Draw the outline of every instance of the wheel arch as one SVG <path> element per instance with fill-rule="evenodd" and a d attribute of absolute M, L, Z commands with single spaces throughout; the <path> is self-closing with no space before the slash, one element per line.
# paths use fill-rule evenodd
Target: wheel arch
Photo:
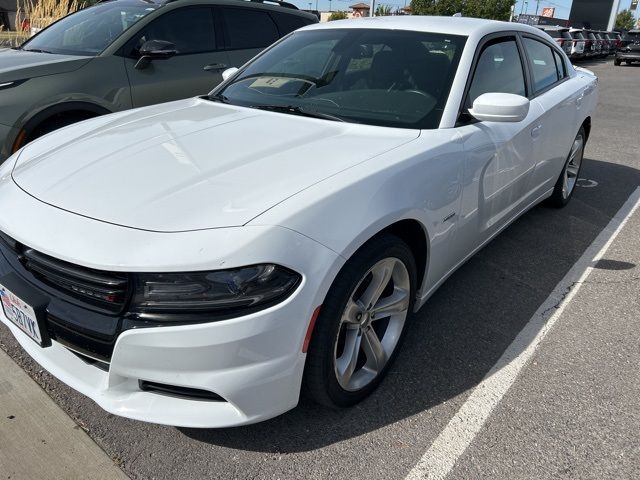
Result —
<path fill-rule="evenodd" d="M 388 220 L 383 223 L 373 225 L 368 229 L 342 252 L 342 256 L 348 261 L 356 252 L 367 245 L 370 241 L 383 234 L 391 234 L 398 237 L 408 245 L 416 261 L 418 283 L 416 286 L 416 292 L 420 292 L 425 282 L 428 269 L 430 250 L 429 235 L 427 230 L 423 223 L 414 217 L 409 217 L 405 216 L 404 218 L 398 217 L 392 220 Z"/>
<path fill-rule="evenodd" d="M 29 117 L 24 119 L 21 127 L 12 145 L 12 151 L 14 152 L 26 143 L 32 134 L 39 127 L 45 124 L 57 116 L 66 116 L 77 115 L 86 119 L 107 114 L 112 113 L 109 109 L 91 102 L 80 101 L 59 103 L 34 113 Z"/>
<path fill-rule="evenodd" d="M 408 245 L 413 255 L 416 262 L 418 283 L 415 290 L 419 292 L 423 285 L 425 279 L 429 257 L 428 236 L 424 227 L 418 220 L 412 219 L 405 219 L 396 222 L 390 225 L 379 232 L 375 236 L 382 234 L 388 233 L 398 237 Z"/>

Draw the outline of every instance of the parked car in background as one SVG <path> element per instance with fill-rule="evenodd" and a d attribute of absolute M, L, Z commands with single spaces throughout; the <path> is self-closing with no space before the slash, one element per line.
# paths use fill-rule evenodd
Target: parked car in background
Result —
<path fill-rule="evenodd" d="M 606 32 L 600 31 L 596 32 L 595 31 L 596 38 L 597 38 L 600 45 L 600 55 L 601 57 L 605 57 L 609 55 L 609 41 L 607 37 Z"/>
<path fill-rule="evenodd" d="M 28 144 L 0 167 L 0 296 L 5 309 L 0 318 L 22 346 L 42 367 L 113 414 L 145 421 L 190 427 L 227 427 L 266 420 L 296 406 L 302 389 L 318 403 L 334 408 L 352 406 L 369 396 L 389 372 L 413 315 L 457 268 L 531 207 L 545 200 L 557 208 L 567 205 L 575 191 L 598 97 L 598 78 L 586 69 L 574 68 L 555 41 L 529 25 L 468 18 L 413 16 L 389 16 L 312 25 L 298 30 L 238 70 L 226 71 L 227 80 L 206 96 L 108 115 L 73 125 Z"/>
<path fill-rule="evenodd" d="M 640 62 L 640 29 L 634 29 L 622 34 L 620 42 L 615 54 L 614 65 L 619 66 L 623 61 L 628 65 L 634 62 Z"/>
<path fill-rule="evenodd" d="M 588 45 L 590 48 L 590 54 L 589 56 L 593 57 L 597 57 L 601 55 L 602 48 L 602 44 L 593 30 L 586 30 L 587 38 L 591 41 Z"/>
<path fill-rule="evenodd" d="M 584 58 L 586 54 L 586 39 L 583 30 L 579 29 L 570 29 L 569 32 L 572 39 L 572 43 L 570 55 L 569 55 L 572 60 L 577 59 Z"/>
<path fill-rule="evenodd" d="M 616 36 L 615 32 L 604 32 L 604 34 L 607 40 L 608 51 L 608 55 L 614 55 L 617 48 L 618 40 Z"/>
<path fill-rule="evenodd" d="M 0 49 L 0 162 L 29 141 L 64 126 L 102 114 L 205 94 L 221 81 L 221 72 L 229 66 L 240 66 L 270 44 L 300 27 L 318 22 L 318 18 L 287 3 L 232 0 L 180 0 L 155 3 L 145 0 L 110 0 L 80 11 L 66 17 L 37 34 L 17 49 Z"/>
<path fill-rule="evenodd" d="M 556 42 L 561 49 L 569 56 L 571 56 L 573 45 L 573 40 L 568 27 L 552 26 L 538 26 L 538 28 L 542 30 L 551 36 Z"/>

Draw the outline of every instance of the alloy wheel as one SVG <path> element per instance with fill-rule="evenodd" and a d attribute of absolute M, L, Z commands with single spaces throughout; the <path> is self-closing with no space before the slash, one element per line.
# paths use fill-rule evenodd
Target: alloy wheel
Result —
<path fill-rule="evenodd" d="M 583 137 L 580 133 L 574 141 L 563 176 L 563 181 L 562 194 L 565 199 L 569 197 L 575 187 L 583 158 L 584 150 L 584 141 Z"/>
<path fill-rule="evenodd" d="M 379 261 L 364 275 L 351 295 L 343 312 L 334 348 L 334 369 L 337 381 L 345 391 L 357 391 L 367 386 L 378 377 L 391 357 L 400 339 L 409 310 L 411 290 L 411 282 L 409 273 L 404 263 L 396 258 L 390 257 Z"/>

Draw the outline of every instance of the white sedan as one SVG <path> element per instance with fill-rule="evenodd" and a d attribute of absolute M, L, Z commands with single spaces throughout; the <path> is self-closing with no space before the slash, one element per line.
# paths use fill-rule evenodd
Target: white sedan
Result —
<path fill-rule="evenodd" d="M 114 414 L 145 421 L 193 427 L 222 427 L 262 421 L 295 407 L 302 391 L 327 406 L 350 406 L 364 399 L 378 386 L 396 356 L 411 317 L 447 277 L 516 218 L 543 200 L 556 207 L 565 206 L 574 192 L 597 98 L 597 77 L 585 70 L 575 68 L 547 34 L 525 25 L 464 18 L 386 17 L 326 23 L 303 28 L 282 40 L 243 67 L 225 72 L 225 81 L 208 96 L 105 116 L 62 129 L 23 148 L 0 167 L 0 292 L 3 308 L 0 317 L 27 352 L 48 371 Z"/>

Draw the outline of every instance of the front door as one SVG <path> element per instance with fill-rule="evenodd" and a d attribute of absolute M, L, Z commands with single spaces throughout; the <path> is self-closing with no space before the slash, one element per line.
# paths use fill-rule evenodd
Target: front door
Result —
<path fill-rule="evenodd" d="M 483 45 L 475 67 L 461 116 L 463 123 L 457 129 L 465 151 L 465 166 L 463 200 L 458 226 L 459 235 L 458 254 L 463 258 L 498 231 L 532 200 L 532 176 L 536 166 L 537 153 L 540 147 L 540 136 L 539 122 L 544 110 L 538 103 L 531 102 L 528 116 L 521 122 L 477 122 L 466 113 L 478 96 L 485 93 L 508 93 L 527 96 L 528 92 L 522 55 L 515 35 L 494 39 Z"/>
<path fill-rule="evenodd" d="M 227 52 L 217 48 L 216 34 L 213 9 L 208 6 L 178 8 L 168 12 L 151 23 L 132 38 L 125 48 L 127 56 L 125 60 L 127 72 L 131 85 L 133 107 L 138 107 L 197 96 L 206 94 L 222 81 L 222 72 L 229 64 Z M 179 53 L 170 59 L 154 60 L 145 68 L 141 69 L 135 68 L 139 58 L 139 49 L 144 42 L 150 40 L 161 40 L 173 43 Z"/>

